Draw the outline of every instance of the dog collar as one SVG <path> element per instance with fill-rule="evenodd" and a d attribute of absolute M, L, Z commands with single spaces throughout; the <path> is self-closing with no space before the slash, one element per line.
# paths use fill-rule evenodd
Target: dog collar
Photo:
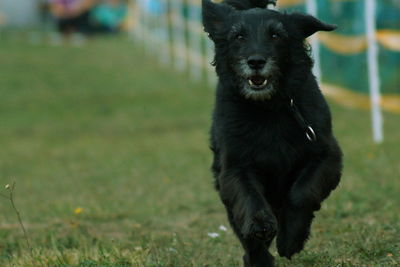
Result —
<path fill-rule="evenodd" d="M 293 112 L 295 118 L 297 122 L 303 129 L 307 138 L 310 142 L 314 142 L 318 139 L 314 130 L 307 122 L 304 118 L 295 104 L 293 99 L 291 97 L 290 99 L 290 107 Z"/>

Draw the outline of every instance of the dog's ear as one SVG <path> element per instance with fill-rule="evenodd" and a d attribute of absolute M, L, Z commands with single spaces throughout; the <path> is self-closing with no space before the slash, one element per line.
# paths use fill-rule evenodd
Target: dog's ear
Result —
<path fill-rule="evenodd" d="M 307 15 L 298 13 L 294 13 L 290 15 L 290 16 L 292 20 L 299 29 L 303 36 L 303 38 L 306 38 L 318 31 L 331 31 L 336 29 L 338 27 L 335 25 L 325 23 L 310 15 Z"/>
<path fill-rule="evenodd" d="M 222 4 L 218 4 L 214 3 L 209 0 L 202 0 L 202 17 L 204 29 L 209 35 L 211 39 L 215 40 L 215 36 L 222 27 L 225 19 L 234 9 L 230 6 Z"/>

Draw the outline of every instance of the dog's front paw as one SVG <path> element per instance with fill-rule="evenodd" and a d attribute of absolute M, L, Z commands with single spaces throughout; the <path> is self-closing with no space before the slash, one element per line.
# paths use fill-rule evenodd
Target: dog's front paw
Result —
<path fill-rule="evenodd" d="M 246 219 L 242 228 L 242 233 L 245 238 L 256 238 L 265 241 L 271 241 L 275 236 L 277 232 L 277 222 L 275 216 L 265 210 L 260 210 L 254 214 L 250 217 Z"/>
<path fill-rule="evenodd" d="M 280 233 L 279 234 L 277 238 L 277 248 L 278 252 L 281 257 L 286 257 L 287 259 L 291 259 L 291 258 L 294 254 L 298 253 L 304 248 L 304 244 L 306 240 L 306 237 L 299 238 L 293 237 L 295 238 L 291 238 Z"/>
<path fill-rule="evenodd" d="M 280 225 L 280 229 L 277 238 L 277 246 L 278 252 L 281 257 L 285 257 L 289 259 L 295 254 L 300 252 L 304 247 L 305 243 L 309 236 L 310 232 L 310 228 L 313 216 L 312 212 L 296 211 L 290 210 L 286 212 L 284 222 Z"/>

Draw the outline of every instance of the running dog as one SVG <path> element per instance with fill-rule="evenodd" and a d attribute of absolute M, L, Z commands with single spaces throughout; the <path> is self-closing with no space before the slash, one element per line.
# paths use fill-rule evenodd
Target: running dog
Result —
<path fill-rule="evenodd" d="M 276 236 L 279 255 L 290 259 L 293 254 L 300 252 L 309 236 L 314 213 L 320 209 L 321 203 L 339 183 L 342 169 L 342 152 L 332 132 L 331 116 L 329 108 L 312 73 L 313 63 L 305 39 L 318 31 L 333 31 L 337 26 L 324 23 L 312 16 L 298 13 L 283 13 L 265 8 L 271 1 L 263 0 L 227 0 L 219 4 L 214 3 L 209 0 L 202 0 L 202 13 L 204 29 L 215 45 L 215 63 L 218 81 L 211 133 L 211 146 L 214 156 L 212 168 L 215 179 L 215 186 L 226 209 L 229 221 L 245 251 L 243 258 L 245 266 L 273 266 L 273 256 L 267 251 Z"/>

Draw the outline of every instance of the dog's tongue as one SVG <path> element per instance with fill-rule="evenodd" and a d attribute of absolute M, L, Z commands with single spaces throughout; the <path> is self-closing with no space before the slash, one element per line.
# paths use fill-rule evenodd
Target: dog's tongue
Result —
<path fill-rule="evenodd" d="M 266 80 L 264 77 L 256 75 L 257 76 L 254 76 L 250 77 L 249 81 L 251 85 L 255 85 L 258 86 L 265 85 L 263 84 L 267 81 Z"/>

